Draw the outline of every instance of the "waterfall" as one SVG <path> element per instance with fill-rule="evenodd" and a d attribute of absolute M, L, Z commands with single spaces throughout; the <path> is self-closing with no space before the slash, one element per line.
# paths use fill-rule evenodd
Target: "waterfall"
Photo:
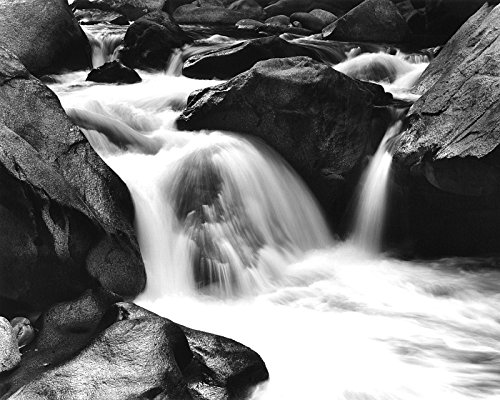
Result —
<path fill-rule="evenodd" d="M 125 34 L 126 28 L 122 27 L 112 26 L 107 27 L 104 29 L 100 26 L 87 26 L 82 28 L 86 35 L 91 46 L 92 54 L 92 64 L 93 68 L 99 67 L 108 62 L 116 60 L 118 56 L 118 51 L 123 41 Z"/>
<path fill-rule="evenodd" d="M 385 218 L 387 201 L 387 195 L 389 187 L 390 169 L 392 161 L 392 157 L 387 148 L 387 144 L 388 140 L 399 133 L 402 125 L 402 121 L 397 121 L 391 126 L 387 130 L 376 152 L 371 160 L 367 169 L 362 178 L 360 185 L 359 200 L 356 208 L 353 238 L 354 242 L 363 249 L 370 252 L 379 252 L 381 248 Z"/>

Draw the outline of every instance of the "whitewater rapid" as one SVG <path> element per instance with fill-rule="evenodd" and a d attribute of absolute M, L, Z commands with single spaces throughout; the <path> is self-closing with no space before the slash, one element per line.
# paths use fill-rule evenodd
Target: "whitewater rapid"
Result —
<path fill-rule="evenodd" d="M 71 116 L 82 125 L 91 144 L 126 183 L 131 192 L 136 210 L 136 228 L 148 275 L 148 288 L 136 301 L 141 305 L 181 324 L 231 337 L 253 348 L 262 356 L 270 371 L 270 380 L 256 389 L 254 399 L 425 400 L 499 399 L 500 395 L 500 273 L 484 267 L 490 260 L 449 259 L 432 262 L 404 262 L 364 251 L 355 241 L 339 242 L 333 238 L 314 199 L 303 182 L 277 155 L 260 142 L 225 132 L 179 132 L 174 123 L 191 91 L 218 83 L 214 81 L 197 81 L 178 76 L 174 72 L 153 74 L 140 71 L 144 82 L 127 86 L 103 85 L 85 82 L 85 72 L 63 75 L 52 87 Z"/>

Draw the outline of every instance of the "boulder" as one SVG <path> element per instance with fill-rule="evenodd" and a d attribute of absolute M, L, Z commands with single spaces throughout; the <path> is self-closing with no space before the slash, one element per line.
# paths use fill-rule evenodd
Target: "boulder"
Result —
<path fill-rule="evenodd" d="M 97 9 L 86 9 L 84 10 L 75 10 L 74 14 L 79 23 L 83 25 L 91 25 L 95 24 L 104 23 L 118 25 L 128 25 L 129 22 L 127 18 L 121 14 L 117 12 L 111 11 L 104 11 Z"/>
<path fill-rule="evenodd" d="M 500 93 L 500 36 L 500 6 L 485 4 L 456 34 L 443 49 L 420 80 L 417 90 L 425 93 L 412 107 L 408 113 L 405 130 L 394 144 L 395 168 L 399 183 L 407 192 L 411 235 L 419 252 L 429 255 L 466 255 L 500 253 L 500 104 L 497 100 Z"/>
<path fill-rule="evenodd" d="M 326 26 L 336 21 L 338 18 L 336 15 L 328 11 L 321 9 L 313 9 L 308 13 L 319 19 L 322 21 L 324 26 Z"/>
<path fill-rule="evenodd" d="M 334 22 L 323 29 L 323 38 L 328 40 L 388 43 L 401 43 L 408 40 L 409 30 L 408 25 L 399 12 L 396 6 L 389 0 L 366 0 Z"/>
<path fill-rule="evenodd" d="M 270 24 L 287 27 L 291 24 L 290 17 L 285 15 L 277 15 L 266 19 L 265 22 L 266 24 Z"/>
<path fill-rule="evenodd" d="M 165 0 L 75 0 L 72 4 L 73 9 L 85 10 L 86 9 L 98 9 L 104 11 L 111 11 L 116 12 L 122 15 L 130 21 L 133 21 L 150 12 L 162 10 L 165 4 Z"/>
<path fill-rule="evenodd" d="M 105 64 L 96 69 L 93 69 L 88 75 L 86 80 L 89 81 L 104 83 L 124 83 L 128 84 L 135 83 L 143 81 L 142 80 L 139 75 L 136 71 L 124 65 L 117 61 L 112 61 Z"/>
<path fill-rule="evenodd" d="M 145 272 L 132 224 L 133 208 L 129 192 L 124 184 L 97 155 L 79 129 L 71 123 L 54 93 L 30 74 L 15 56 L 0 46 L 0 253 L 0 313 L 4 315 L 40 309 L 55 301 L 75 296 L 86 288 L 99 283 L 111 290 L 126 296 L 135 296 L 145 287 Z"/>
<path fill-rule="evenodd" d="M 267 16 L 272 16 L 282 14 L 289 16 L 296 12 L 308 12 L 317 9 L 325 10 L 336 15 L 341 15 L 358 5 L 363 1 L 361 0 L 337 0 L 333 1 L 329 0 L 280 0 L 268 3 L 264 8 Z"/>
<path fill-rule="evenodd" d="M 208 53 L 200 54 L 191 57 L 185 62 L 183 70 L 183 75 L 191 78 L 202 79 L 229 79 L 249 69 L 257 62 L 274 58 L 278 58 L 298 56 L 308 56 L 314 58 L 319 59 L 318 55 L 311 49 L 295 44 L 290 43 L 283 39 L 277 36 L 271 36 L 262 38 L 248 40 L 244 42 L 231 45 L 228 47 L 214 50 Z"/>
<path fill-rule="evenodd" d="M 223 6 L 205 5 L 201 6 L 198 0 L 192 3 L 178 7 L 174 12 L 173 16 L 178 23 L 183 24 L 223 25 L 235 25 L 239 20 L 249 18 L 254 18 L 257 16 L 253 13 L 247 14 L 246 12 L 231 10 Z"/>
<path fill-rule="evenodd" d="M 77 22 L 65 0 L 36 0 L 32 1 L 16 0 L 0 0 L 0 44 L 7 48 L 16 55 L 31 73 L 37 76 L 59 72 L 64 69 L 73 70 L 91 68 L 91 50 L 87 39 Z"/>
<path fill-rule="evenodd" d="M 356 175 L 364 157 L 375 149 L 387 126 L 385 106 L 393 100 L 380 86 L 355 80 L 307 57 L 292 57 L 259 62 L 254 67 L 223 84 L 193 93 L 189 98 L 187 107 L 177 121 L 178 128 L 193 130 L 207 129 L 226 130 L 259 137 L 278 152 L 301 175 L 320 201 L 333 224 L 338 225 L 353 189 Z"/>
<path fill-rule="evenodd" d="M 219 336 L 186 328 L 130 303 L 120 302 L 110 306 L 110 295 L 89 292 L 79 299 L 70 303 L 56 305 L 40 318 L 40 332 L 35 342 L 28 348 L 18 369 L 11 376 L 0 377 L 0 392 L 13 399 L 61 399 L 65 398 L 148 399 L 156 398 L 213 400 L 224 399 L 243 399 L 254 385 L 267 379 L 269 374 L 262 359 L 250 349 L 232 340 Z"/>
<path fill-rule="evenodd" d="M 261 22 L 256 20 L 250 19 L 243 19 L 239 21 L 235 24 L 235 25 L 237 29 L 252 31 L 258 31 L 264 27 L 264 23 Z"/>
<path fill-rule="evenodd" d="M 179 48 L 192 41 L 171 17 L 166 13 L 161 11 L 157 11 L 148 14 L 140 18 L 129 27 L 124 38 L 124 46 L 119 55 L 120 62 L 131 68 L 152 69 L 164 69 L 167 65 L 169 59 L 173 49 Z"/>
<path fill-rule="evenodd" d="M 263 20 L 264 16 L 263 8 L 254 0 L 237 0 L 229 5 L 227 8 L 232 11 L 235 11 L 243 13 L 247 19 Z"/>
<path fill-rule="evenodd" d="M 3 317 L 0 317 L 0 373 L 11 370 L 19 364 L 21 360 L 21 356 L 19 350 L 17 339 L 10 324 L 8 320 Z"/>
<path fill-rule="evenodd" d="M 322 20 L 309 13 L 299 12 L 294 13 L 290 16 L 290 20 L 293 25 L 296 22 L 300 23 L 300 27 L 302 27 L 316 33 L 320 32 L 325 25 Z"/>

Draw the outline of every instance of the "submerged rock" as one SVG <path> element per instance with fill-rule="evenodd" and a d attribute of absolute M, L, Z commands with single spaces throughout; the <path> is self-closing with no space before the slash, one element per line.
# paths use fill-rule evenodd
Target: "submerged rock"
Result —
<path fill-rule="evenodd" d="M 254 385 L 267 379 L 268 373 L 262 359 L 250 349 L 230 339 L 184 327 L 130 303 L 117 303 L 112 305 L 113 297 L 101 291 L 87 293 L 78 300 L 54 306 L 41 317 L 38 325 L 40 330 L 39 336 L 28 348 L 19 367 L 12 375 L 0 378 L 0 391 L 13 399 L 32 399 L 97 398 L 101 399 L 154 398 L 216 400 L 221 399 L 243 399 Z"/>
<path fill-rule="evenodd" d="M 54 93 L 30 74 L 13 54 L 0 47 L 0 254 L 0 313 L 11 316 L 25 310 L 39 310 L 55 301 L 75 296 L 86 288 L 99 282 L 110 290 L 126 296 L 136 296 L 145 286 L 145 273 L 132 224 L 133 208 L 127 188 L 94 151 L 79 129 L 70 122 Z"/>
<path fill-rule="evenodd" d="M 161 10 L 164 6 L 166 0 L 75 0 L 72 4 L 73 9 L 97 9 L 105 11 L 111 11 L 119 13 L 131 21 L 135 20 L 150 12 Z"/>
<path fill-rule="evenodd" d="M 351 79 L 328 66 L 306 57 L 293 57 L 259 62 L 251 69 L 220 85 L 192 93 L 187 107 L 177 121 L 179 129 L 217 129 L 238 132 L 260 137 L 290 163 L 309 185 L 327 212 L 332 222 L 338 223 L 344 211 L 354 183 L 352 179 L 364 157 L 373 151 L 384 132 L 387 124 L 384 108 L 392 99 L 380 86 Z"/>
<path fill-rule="evenodd" d="M 59 72 L 64 69 L 74 70 L 79 69 L 85 69 L 91 67 L 91 50 L 87 39 L 77 22 L 65 0 L 34 0 L 29 2 L 21 0 L 0 0 L 0 44 L 7 48 L 16 55 L 31 73 L 37 76 Z"/>
<path fill-rule="evenodd" d="M 172 53 L 173 49 L 180 48 L 186 44 L 191 42 L 191 40 L 171 17 L 166 13 L 161 11 L 157 11 L 148 14 L 140 18 L 129 27 L 125 35 L 124 42 L 124 47 L 120 52 L 119 59 L 126 65 L 132 68 L 161 69 L 165 68 Z"/>
<path fill-rule="evenodd" d="M 457 33 L 444 48 L 421 78 L 417 90 L 422 92 L 428 89 L 409 111 L 405 131 L 394 144 L 394 155 L 401 185 L 409 191 L 410 231 L 415 237 L 417 249 L 435 255 L 451 254 L 456 255 L 500 252 L 500 105 L 498 98 L 500 91 L 500 36 L 500 7 L 486 4 Z"/>
<path fill-rule="evenodd" d="M 395 5 L 389 0 L 365 0 L 365 1 L 334 22 L 323 29 L 323 38 L 330 40 L 345 41 L 349 41 L 393 43 L 400 43 L 408 40 L 409 30 L 408 26 Z"/>
<path fill-rule="evenodd" d="M 313 50 L 299 45 L 293 44 L 277 36 L 272 36 L 263 38 L 247 40 L 242 43 L 238 43 L 225 48 L 215 50 L 208 53 L 201 54 L 190 57 L 185 63 L 183 69 L 183 75 L 193 78 L 202 79 L 229 79 L 249 69 L 259 61 L 275 58 L 291 57 L 296 56 L 308 56 L 319 60 L 319 56 Z"/>
<path fill-rule="evenodd" d="M 91 81 L 105 83 L 125 83 L 129 84 L 134 83 L 141 82 L 142 80 L 139 75 L 136 71 L 124 65 L 117 61 L 113 61 L 104 64 L 98 68 L 92 70 L 87 77 L 86 81 Z"/>
<path fill-rule="evenodd" d="M 17 366 L 21 362 L 21 357 L 18 346 L 18 342 L 15 334 L 8 320 L 0 316 L 0 373 L 11 370 Z M 2 394 L 0 390 L 0 395 Z"/>

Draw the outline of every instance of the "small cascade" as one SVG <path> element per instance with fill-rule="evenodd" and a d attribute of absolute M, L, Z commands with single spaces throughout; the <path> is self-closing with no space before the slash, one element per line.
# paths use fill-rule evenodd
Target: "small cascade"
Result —
<path fill-rule="evenodd" d="M 389 184 L 390 169 L 392 162 L 392 157 L 387 148 L 387 144 L 388 140 L 399 133 L 402 125 L 402 121 L 398 121 L 388 128 L 361 181 L 358 204 L 356 210 L 353 236 L 352 237 L 355 243 L 364 250 L 374 253 L 381 251 L 388 190 Z"/>
<path fill-rule="evenodd" d="M 91 26 L 82 28 L 87 35 L 92 51 L 92 64 L 93 68 L 99 67 L 108 62 L 116 60 L 118 56 L 118 51 L 123 41 L 125 34 L 125 28 L 121 27 L 105 28 L 100 27 L 97 29 L 93 26 Z"/>

